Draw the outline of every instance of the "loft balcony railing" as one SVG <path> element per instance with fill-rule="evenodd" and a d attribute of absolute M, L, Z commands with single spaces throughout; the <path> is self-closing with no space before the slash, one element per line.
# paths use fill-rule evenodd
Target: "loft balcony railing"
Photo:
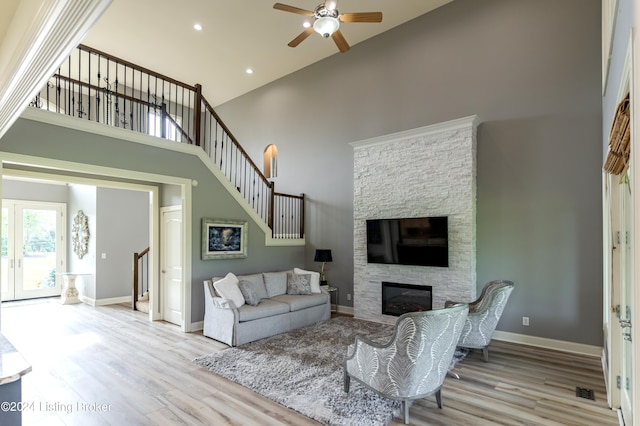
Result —
<path fill-rule="evenodd" d="M 302 238 L 304 234 L 304 195 L 291 195 L 275 192 L 274 184 L 268 180 L 248 155 L 203 95 L 201 85 L 192 86 L 119 58 L 84 45 L 79 45 L 67 58 L 32 101 L 30 106 L 178 142 L 200 146 L 272 231 L 273 238 Z"/>

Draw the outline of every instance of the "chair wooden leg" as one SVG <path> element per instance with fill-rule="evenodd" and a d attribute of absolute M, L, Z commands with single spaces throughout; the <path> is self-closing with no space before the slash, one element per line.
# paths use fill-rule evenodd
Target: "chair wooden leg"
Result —
<path fill-rule="evenodd" d="M 409 405 L 407 400 L 403 400 L 402 402 L 403 408 L 403 416 L 404 422 L 405 424 L 409 424 Z"/>
<path fill-rule="evenodd" d="M 489 355 L 488 346 L 486 346 L 482 348 L 483 354 L 484 363 L 489 361 Z"/>
<path fill-rule="evenodd" d="M 442 403 L 441 388 L 437 390 L 435 394 L 438 407 L 441 409 L 442 409 Z"/>
<path fill-rule="evenodd" d="M 346 371 L 345 370 L 344 377 L 344 392 L 348 393 L 350 388 L 350 377 Z"/>

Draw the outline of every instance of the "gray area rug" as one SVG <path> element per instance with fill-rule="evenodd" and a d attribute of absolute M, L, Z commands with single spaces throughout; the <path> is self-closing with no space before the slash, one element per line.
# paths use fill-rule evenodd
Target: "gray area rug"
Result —
<path fill-rule="evenodd" d="M 393 331 L 394 326 L 344 317 L 338 317 L 319 324 L 196 358 L 195 363 L 221 376 L 233 381 L 306 416 L 328 425 L 385 425 L 401 414 L 401 403 L 382 397 L 352 380 L 349 394 L 343 391 L 343 362 L 347 346 L 353 343 L 356 335 L 363 335 L 376 340 L 389 336 Z"/>

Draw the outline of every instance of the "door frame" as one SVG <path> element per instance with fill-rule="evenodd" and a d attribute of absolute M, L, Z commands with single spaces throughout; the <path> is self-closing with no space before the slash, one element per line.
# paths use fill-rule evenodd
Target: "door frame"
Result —
<path fill-rule="evenodd" d="M 1 182 L 3 176 L 14 176 L 81 184 L 120 189 L 144 190 L 151 193 L 150 224 L 150 233 L 149 286 L 154 290 L 150 292 L 150 303 L 149 320 L 162 320 L 159 293 L 160 289 L 159 271 L 160 233 L 159 216 L 160 208 L 159 185 L 164 183 L 181 187 L 182 203 L 183 235 L 188 236 L 192 235 L 191 207 L 192 203 L 192 187 L 196 184 L 191 179 L 94 165 L 4 152 L 0 152 L 0 200 L 2 196 L 2 187 Z M 188 261 L 183 266 L 184 288 L 184 319 L 180 327 L 183 332 L 190 332 L 194 326 L 191 322 L 192 262 Z M 183 258 L 190 261 L 192 250 L 184 237 L 182 244 Z M 25 166 L 38 171 L 29 171 L 7 168 L 7 165 Z M 130 182 L 122 182 L 123 178 Z"/>
<path fill-rule="evenodd" d="M 640 164 L 640 107 L 640 62 L 640 43 L 636 29 L 632 27 L 631 42 L 631 69 L 630 76 L 631 122 L 631 154 L 630 158 L 632 181 L 637 186 L 633 188 L 632 211 L 632 235 L 631 239 L 632 247 L 633 264 L 638 265 L 640 261 L 640 188 L 640 173 L 636 173 Z M 640 315 L 638 314 L 640 306 L 640 273 L 636 270 L 632 287 L 631 302 L 632 315 L 634 316 L 634 325 L 630 330 L 632 341 L 632 352 L 631 357 L 633 394 L 631 410 L 632 412 L 634 425 L 640 425 Z M 640 7 L 635 7 L 635 23 L 640 22 Z"/>
<path fill-rule="evenodd" d="M 615 280 L 620 278 L 616 274 L 616 259 L 618 259 L 618 270 L 620 253 L 613 254 L 614 250 L 621 250 L 623 244 L 616 244 L 613 239 L 615 231 L 620 230 L 621 213 L 621 199 L 619 183 L 622 176 L 610 176 L 603 172 L 603 265 L 604 304 L 603 309 L 603 328 L 606 348 L 603 352 L 603 363 L 607 385 L 607 396 L 609 405 L 615 409 L 621 408 L 622 398 L 622 389 L 617 388 L 617 378 L 622 372 L 622 353 L 624 349 L 623 332 L 614 309 L 621 301 L 620 286 L 616 287 Z M 631 197 L 629 230 L 631 249 L 631 265 L 637 265 L 640 260 L 640 218 L 640 177 L 636 172 L 636 165 L 640 165 L 640 125 L 640 109 L 633 105 L 640 105 L 640 64 L 636 63 L 640 55 L 640 43 L 635 41 L 636 31 L 632 30 L 629 41 L 617 96 L 618 103 L 629 93 L 631 101 L 631 153 L 629 161 Z M 634 267 L 632 272 L 631 297 L 629 303 L 635 324 L 630 330 L 632 340 L 631 353 L 631 371 L 632 395 L 630 410 L 633 418 L 633 425 L 640 425 L 640 368 L 638 368 L 640 359 L 640 323 L 637 311 L 640 306 L 640 273 Z M 625 184 L 624 190 L 629 190 L 629 184 Z"/>
<path fill-rule="evenodd" d="M 14 229 L 12 244 L 9 244 L 8 248 L 12 249 L 14 259 L 19 256 L 15 253 L 17 252 L 16 243 L 23 235 L 21 230 L 16 234 L 18 221 L 23 225 L 22 220 L 18 220 L 17 209 L 15 208 L 42 209 L 52 209 L 56 211 L 56 261 L 55 270 L 56 268 L 55 288 L 51 288 L 43 294 L 29 296 L 25 299 L 44 297 L 49 297 L 60 295 L 63 288 L 63 282 L 60 272 L 65 270 L 67 263 L 67 252 L 66 248 L 69 239 L 67 233 L 67 207 L 66 203 L 60 202 L 8 199 L 0 199 L 1 207 L 11 207 L 10 217 L 12 225 L 9 229 Z M 12 267 L 13 275 L 10 270 L 8 276 L 14 287 L 12 300 L 24 300 L 22 296 L 29 293 L 22 290 L 18 293 L 15 289 L 16 281 L 16 272 L 19 267 L 24 275 L 24 259 L 21 259 L 22 266 L 18 267 Z M 0 296 L 0 300 L 6 300 Z M 23 282 L 24 276 L 21 279 Z"/>

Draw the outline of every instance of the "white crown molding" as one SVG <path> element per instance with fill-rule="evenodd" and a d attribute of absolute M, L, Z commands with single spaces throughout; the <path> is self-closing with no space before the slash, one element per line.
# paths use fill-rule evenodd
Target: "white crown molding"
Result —
<path fill-rule="evenodd" d="M 0 138 L 8 130 L 26 107 L 29 101 L 46 82 L 72 49 L 78 44 L 108 6 L 112 0 L 52 0 L 44 2 L 21 1 L 10 24 L 0 50 Z"/>
<path fill-rule="evenodd" d="M 366 148 L 396 142 L 412 138 L 422 137 L 440 133 L 464 129 L 471 128 L 475 131 L 480 122 L 477 115 L 470 116 L 439 123 L 418 128 L 358 141 L 349 143 L 354 149 Z"/>

